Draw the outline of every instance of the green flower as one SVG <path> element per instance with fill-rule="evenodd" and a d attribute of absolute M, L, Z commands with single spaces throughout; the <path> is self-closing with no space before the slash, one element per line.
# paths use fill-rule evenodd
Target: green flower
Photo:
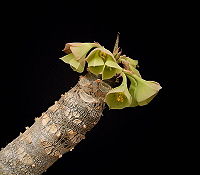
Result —
<path fill-rule="evenodd" d="M 103 80 L 112 78 L 114 76 L 117 74 L 121 73 L 122 69 L 116 62 L 117 61 L 113 60 L 114 59 L 110 57 L 109 59 L 109 56 L 105 63 L 104 69 L 102 74 L 102 78 Z"/>
<path fill-rule="evenodd" d="M 93 51 L 91 51 L 86 60 L 88 63 L 88 70 L 92 73 L 96 75 L 101 74 L 103 71 L 105 61 L 107 54 L 107 52 L 106 54 L 107 50 L 103 48 L 98 48 L 94 49 Z"/>
<path fill-rule="evenodd" d="M 160 89 L 162 88 L 159 83 L 158 83 L 154 81 L 147 81 L 143 79 L 142 78 L 137 76 L 138 75 L 133 74 L 131 75 L 129 74 L 127 75 L 131 82 L 131 84 L 129 90 L 130 93 L 132 97 L 132 101 L 130 107 L 141 106 L 148 104 L 157 94 Z"/>
<path fill-rule="evenodd" d="M 79 72 L 80 73 L 84 71 L 85 63 L 85 58 L 88 52 L 94 47 L 99 47 L 101 46 L 97 43 L 67 43 L 64 48 L 63 51 L 69 55 L 67 55 L 61 58 L 60 59 L 66 63 L 70 64 L 71 68 L 75 71 Z"/>
<path fill-rule="evenodd" d="M 126 107 L 130 106 L 132 99 L 131 95 L 128 90 L 127 85 L 127 79 L 124 73 L 121 73 L 123 80 L 121 85 L 117 87 L 112 89 L 107 93 L 105 101 L 106 102 L 110 109 L 122 109 Z"/>
<path fill-rule="evenodd" d="M 102 78 L 103 80 L 112 78 L 114 76 L 118 73 L 120 73 L 122 69 L 117 63 L 112 53 L 108 50 L 102 47 L 101 48 L 97 48 L 90 52 L 90 53 L 87 58 L 88 66 L 88 70 L 92 73 L 96 75 L 101 74 L 102 74 Z"/>
<path fill-rule="evenodd" d="M 65 45 L 65 49 L 64 47 L 63 51 L 68 54 L 72 53 L 74 56 L 76 60 L 78 60 L 82 58 L 86 58 L 85 57 L 89 51 L 91 49 L 95 47 L 100 47 L 100 44 L 96 43 L 68 43 Z"/>

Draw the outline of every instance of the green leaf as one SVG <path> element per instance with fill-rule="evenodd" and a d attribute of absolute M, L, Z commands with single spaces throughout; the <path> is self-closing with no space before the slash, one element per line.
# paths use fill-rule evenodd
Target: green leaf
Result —
<path fill-rule="evenodd" d="M 91 49 L 94 47 L 99 47 L 101 46 L 97 43 L 67 43 L 65 46 L 64 50 L 62 51 L 65 51 L 67 54 L 72 53 L 73 53 L 73 56 L 74 54 L 76 60 L 78 60 L 82 58 L 85 58 L 86 55 L 89 51 Z"/>
<path fill-rule="evenodd" d="M 106 98 L 105 100 L 110 109 L 122 109 L 129 106 L 131 104 L 132 98 L 128 90 L 127 85 L 127 79 L 124 73 L 120 74 L 122 75 L 123 80 L 121 85 L 117 87 L 112 89 L 107 93 Z"/>

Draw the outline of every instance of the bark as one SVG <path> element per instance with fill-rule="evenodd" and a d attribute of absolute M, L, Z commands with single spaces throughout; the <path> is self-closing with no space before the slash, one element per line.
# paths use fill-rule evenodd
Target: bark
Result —
<path fill-rule="evenodd" d="M 38 175 L 44 172 L 65 153 L 72 150 L 85 136 L 86 132 L 92 129 L 98 122 L 102 114 L 105 105 L 104 100 L 106 94 L 110 88 L 108 84 L 88 74 L 87 76 L 81 77 L 77 85 L 62 96 L 59 100 L 38 118 L 35 118 L 35 123 L 23 133 L 1 150 L 0 155 L 0 174 L 9 175 Z"/>

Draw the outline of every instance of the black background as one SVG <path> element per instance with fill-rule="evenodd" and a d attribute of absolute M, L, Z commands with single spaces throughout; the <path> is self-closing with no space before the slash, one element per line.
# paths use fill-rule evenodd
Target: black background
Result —
<path fill-rule="evenodd" d="M 178 24 L 181 19 L 173 14 L 177 7 L 166 4 L 135 4 L 119 3 L 108 4 L 100 2 L 95 2 L 88 4 L 77 2 L 73 3 L 21 4 L 9 4 L 1 18 L 1 40 L 3 44 L 1 58 L 1 122 L 0 133 L 1 137 L 0 146 L 4 147 L 25 130 L 25 126 L 32 126 L 35 117 L 39 117 L 54 101 L 59 99 L 60 95 L 75 85 L 79 77 L 78 73 L 72 71 L 70 67 L 58 59 L 65 55 L 62 50 L 67 42 L 91 42 L 96 41 L 112 51 L 117 32 L 120 32 L 120 46 L 125 54 L 131 58 L 139 60 L 140 71 L 144 79 L 158 81 L 163 88 L 151 103 L 145 107 L 128 108 L 121 110 L 110 110 L 106 108 L 104 115 L 98 124 L 72 152 L 66 154 L 51 167 L 45 174 L 80 174 L 115 173 L 120 172 L 124 174 L 140 172 L 161 173 L 171 172 L 178 165 L 179 149 L 177 145 L 178 139 L 175 127 L 176 116 L 172 96 L 176 90 L 172 73 L 177 58 L 175 53 L 177 40 L 179 32 Z"/>

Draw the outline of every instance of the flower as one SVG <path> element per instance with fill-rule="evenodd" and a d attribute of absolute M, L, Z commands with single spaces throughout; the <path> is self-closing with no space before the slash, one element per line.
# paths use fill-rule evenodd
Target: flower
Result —
<path fill-rule="evenodd" d="M 70 64 L 71 68 L 75 71 L 79 72 L 80 73 L 84 71 L 85 63 L 85 58 L 88 52 L 94 47 L 99 47 L 101 46 L 97 43 L 67 43 L 64 48 L 63 51 L 69 55 L 67 55 L 61 58 L 60 59 L 66 63 Z"/>
<path fill-rule="evenodd" d="M 102 78 L 103 80 L 112 78 L 114 76 L 118 73 L 120 73 L 122 69 L 117 63 L 112 53 L 108 50 L 102 47 L 101 48 L 97 48 L 92 51 L 91 51 L 86 60 L 88 63 L 88 70 L 92 73 L 96 75 L 101 74 L 102 74 Z"/>
<path fill-rule="evenodd" d="M 76 60 L 78 60 L 82 58 L 86 58 L 85 57 L 89 51 L 91 49 L 95 47 L 100 47 L 100 44 L 98 43 L 68 43 L 65 45 L 65 49 L 64 47 L 63 51 L 68 54 L 72 53 L 74 56 Z"/>
<path fill-rule="evenodd" d="M 111 110 L 112 109 L 122 109 L 126 107 L 130 106 L 131 102 L 132 102 L 132 98 L 131 95 L 128 90 L 127 85 L 127 79 L 124 73 L 123 72 L 121 73 L 123 80 L 120 86 L 117 87 L 112 89 L 107 93 L 105 101 Z"/>
<path fill-rule="evenodd" d="M 162 87 L 161 88 L 160 84 L 154 81 L 147 81 L 138 76 L 134 74 L 130 75 L 127 75 L 131 82 L 131 84 L 129 90 L 130 93 L 132 97 L 132 101 L 130 107 L 141 106 L 148 104 L 157 94 Z"/>
<path fill-rule="evenodd" d="M 88 70 L 92 73 L 96 75 L 101 74 L 103 70 L 104 66 L 105 59 L 107 55 L 106 52 L 108 50 L 101 48 L 97 48 L 92 51 L 90 53 L 87 57 L 86 60 L 88 63 Z"/>

